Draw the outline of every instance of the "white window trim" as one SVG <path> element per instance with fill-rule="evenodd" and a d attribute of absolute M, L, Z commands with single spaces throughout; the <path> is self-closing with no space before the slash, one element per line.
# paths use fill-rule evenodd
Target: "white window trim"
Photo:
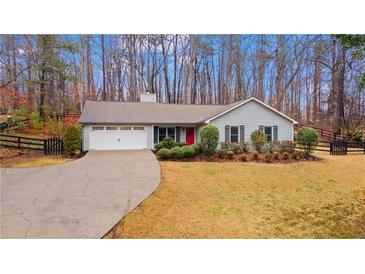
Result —
<path fill-rule="evenodd" d="M 237 137 L 238 135 L 238 139 L 237 143 L 240 143 L 240 136 L 241 138 L 240 133 L 240 126 L 238 125 L 230 125 L 229 128 L 229 142 L 232 143 L 234 143 L 230 140 L 232 140 L 231 136 L 232 137 L 231 129 L 232 127 L 236 127 L 238 128 L 238 132 Z"/>

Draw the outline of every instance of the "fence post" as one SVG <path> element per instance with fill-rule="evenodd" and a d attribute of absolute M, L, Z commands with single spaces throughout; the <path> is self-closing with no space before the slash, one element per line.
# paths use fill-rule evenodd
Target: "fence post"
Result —
<path fill-rule="evenodd" d="M 44 154 L 47 154 L 47 139 L 44 140 L 43 148 Z"/>
<path fill-rule="evenodd" d="M 334 154 L 333 153 L 333 144 L 334 143 L 330 142 L 330 155 Z"/>

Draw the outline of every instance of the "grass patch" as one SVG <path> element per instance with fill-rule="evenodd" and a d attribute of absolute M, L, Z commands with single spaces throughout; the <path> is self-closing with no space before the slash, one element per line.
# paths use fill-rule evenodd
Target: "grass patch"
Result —
<path fill-rule="evenodd" d="M 162 176 L 161 183 L 157 190 L 138 207 L 128 214 L 105 238 L 365 238 L 365 232 L 365 156 L 363 155 L 331 156 L 327 154 L 317 154 L 325 160 L 310 162 L 299 162 L 285 165 L 279 164 L 245 163 L 234 162 L 230 163 L 215 163 L 197 162 L 193 163 L 161 162 Z"/>
<path fill-rule="evenodd" d="M 42 152 L 30 150 L 21 150 L 10 148 L 0 148 L 0 167 L 7 168 L 21 168 L 36 167 L 61 164 L 71 161 L 72 159 L 63 156 L 49 155 L 45 156 Z"/>
<path fill-rule="evenodd" d="M 11 162 L 6 164 L 5 167 L 21 168 L 36 167 L 44 166 L 55 165 L 66 163 L 72 160 L 61 156 L 57 157 L 58 156 L 46 156 L 41 158 L 33 159 L 23 159 L 25 160 Z"/>

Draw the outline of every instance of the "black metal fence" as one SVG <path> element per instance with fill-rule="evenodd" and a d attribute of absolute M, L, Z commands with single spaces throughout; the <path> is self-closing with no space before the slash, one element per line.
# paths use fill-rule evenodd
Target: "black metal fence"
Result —
<path fill-rule="evenodd" d="M 0 134 L 0 146 L 7 147 L 12 147 L 20 149 L 24 149 L 41 150 L 45 154 L 49 155 L 50 154 L 55 155 L 64 154 L 64 141 L 60 138 L 54 137 L 46 139 L 33 138 L 13 135 L 4 134 Z"/>
<path fill-rule="evenodd" d="M 354 141 L 334 141 L 330 143 L 330 154 L 333 155 L 346 155 L 350 152 L 363 152 L 365 155 L 365 142 L 359 141 L 358 142 Z"/>
<path fill-rule="evenodd" d="M 64 154 L 64 143 L 62 139 L 56 137 L 52 137 L 45 140 L 44 141 L 44 154 L 48 154 L 47 155 L 51 154 L 55 155 Z"/>

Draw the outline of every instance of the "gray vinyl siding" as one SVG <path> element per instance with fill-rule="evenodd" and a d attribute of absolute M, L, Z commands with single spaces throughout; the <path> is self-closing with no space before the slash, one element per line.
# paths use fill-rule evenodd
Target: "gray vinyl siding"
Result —
<path fill-rule="evenodd" d="M 149 149 L 152 149 L 153 147 L 153 126 L 151 125 L 146 125 L 144 126 L 146 131 L 147 131 L 147 144 Z"/>
<path fill-rule="evenodd" d="M 88 151 L 89 149 L 89 134 L 90 126 L 88 125 L 84 125 L 82 129 L 83 137 L 82 145 L 83 147 L 83 151 Z"/>
<path fill-rule="evenodd" d="M 212 124 L 218 127 L 219 131 L 219 142 L 225 142 L 225 126 L 228 125 L 232 126 L 236 126 L 245 125 L 245 141 L 250 143 L 250 136 L 253 131 L 259 128 L 260 125 L 269 126 L 278 126 L 278 141 L 288 140 L 293 141 L 293 123 L 289 120 L 281 116 L 269 109 L 265 107 L 254 101 L 251 101 L 211 121 L 211 125 Z"/>

